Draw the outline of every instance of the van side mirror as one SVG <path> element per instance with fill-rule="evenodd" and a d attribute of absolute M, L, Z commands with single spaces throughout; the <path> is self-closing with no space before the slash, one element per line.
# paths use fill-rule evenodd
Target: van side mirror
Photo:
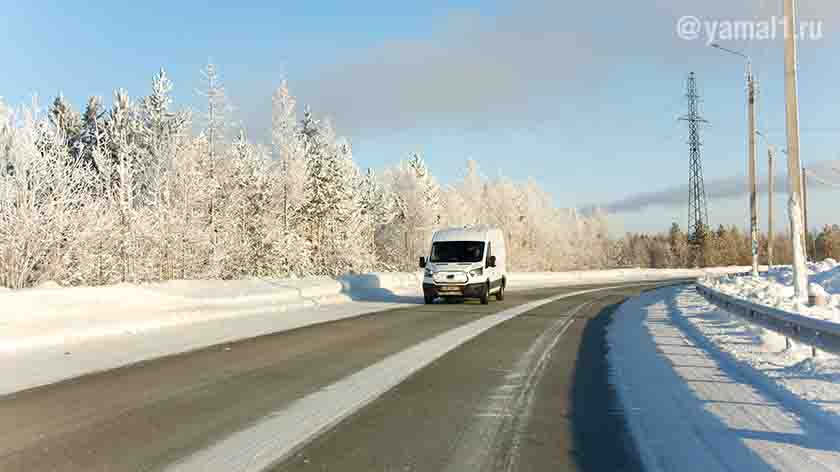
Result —
<path fill-rule="evenodd" d="M 487 267 L 492 268 L 492 267 L 496 267 L 496 256 L 490 256 L 487 261 Z"/>
<path fill-rule="evenodd" d="M 419 267 L 421 268 L 425 268 L 427 264 L 426 259 L 425 257 L 420 257 L 419 260 Z"/>

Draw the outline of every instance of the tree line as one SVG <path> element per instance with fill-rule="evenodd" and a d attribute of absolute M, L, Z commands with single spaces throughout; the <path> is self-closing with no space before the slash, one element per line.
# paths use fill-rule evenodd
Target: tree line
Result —
<path fill-rule="evenodd" d="M 200 113 L 174 107 L 171 82 L 163 69 L 152 79 L 149 95 L 133 98 L 122 88 L 115 91 L 109 108 L 100 97 L 90 97 L 80 112 L 59 94 L 44 113 L 37 104 L 12 109 L 0 100 L 0 286 L 22 288 L 50 280 L 65 285 L 92 285 L 184 279 L 223 279 L 320 275 L 331 276 L 355 272 L 416 270 L 417 257 L 426 254 L 433 230 L 449 226 L 488 224 L 503 228 L 507 241 L 511 271 L 556 271 L 626 267 L 683 267 L 750 264 L 749 236 L 735 227 L 721 227 L 704 237 L 702 258 L 693 257 L 685 233 L 675 224 L 668 233 L 610 237 L 607 214 L 597 211 L 585 214 L 554 206 L 551 196 L 532 179 L 517 183 L 505 177 L 486 178 L 475 160 L 466 160 L 459 179 L 448 185 L 441 185 L 421 154 L 414 152 L 380 173 L 360 169 L 354 161 L 351 143 L 306 107 L 302 111 L 284 81 L 271 95 L 270 143 L 257 143 L 229 123 L 229 105 L 216 67 L 211 64 L 203 70 L 205 106 Z M 808 237 L 818 258 L 839 257 L 840 229 L 835 225 Z M 775 237 L 775 262 L 790 261 L 789 243 L 785 235 Z M 761 236 L 761 253 L 766 255 L 767 237 Z"/>
<path fill-rule="evenodd" d="M 730 266 L 734 265 L 747 266 L 752 264 L 752 243 L 749 231 L 743 231 L 735 226 L 720 226 L 715 230 L 708 230 L 696 248 L 690 246 L 687 234 L 681 230 L 680 225 L 675 222 L 667 233 L 653 234 L 628 234 L 623 238 L 615 241 L 615 245 L 611 252 L 616 266 L 625 267 L 669 268 Z M 840 225 L 827 225 L 817 233 L 809 232 L 807 236 L 809 260 L 840 259 Z M 778 233 L 773 236 L 773 264 L 791 264 L 793 257 L 789 233 Z M 766 234 L 760 233 L 758 237 L 759 245 L 759 264 L 767 264 L 770 241 Z"/>
<path fill-rule="evenodd" d="M 597 213 L 585 216 L 553 205 L 551 197 L 532 180 L 520 184 L 503 177 L 487 179 L 473 160 L 466 161 L 460 180 L 450 185 L 440 185 L 421 154 L 411 154 L 378 175 L 372 170 L 361 170 L 354 161 L 350 140 L 337 135 L 328 120 L 319 119 L 308 107 L 300 110 L 285 81 L 272 93 L 271 143 L 257 143 L 229 123 L 227 98 L 216 67 L 211 64 L 203 70 L 205 107 L 200 113 L 174 108 L 171 82 L 163 69 L 153 78 L 149 95 L 133 98 L 123 89 L 116 90 L 109 108 L 100 97 L 91 97 L 79 112 L 60 94 L 43 113 L 37 103 L 13 109 L 0 101 L 0 286 L 22 288 L 50 280 L 65 285 L 96 285 L 181 279 L 221 279 L 323 275 L 380 270 L 415 270 L 417 257 L 427 252 L 431 233 L 439 227 L 485 223 L 503 228 L 509 241 L 510 262 L 514 270 L 559 270 L 610 267 L 607 216 Z"/>

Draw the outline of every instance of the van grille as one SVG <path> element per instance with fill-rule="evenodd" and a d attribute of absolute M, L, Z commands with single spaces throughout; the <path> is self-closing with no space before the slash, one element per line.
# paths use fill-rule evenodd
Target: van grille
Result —
<path fill-rule="evenodd" d="M 436 283 L 466 283 L 468 280 L 467 274 L 464 272 L 446 271 L 442 271 L 434 274 L 433 278 Z"/>

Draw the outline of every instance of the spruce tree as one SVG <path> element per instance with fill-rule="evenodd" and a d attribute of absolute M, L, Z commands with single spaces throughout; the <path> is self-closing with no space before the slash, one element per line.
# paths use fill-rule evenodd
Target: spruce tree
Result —
<path fill-rule="evenodd" d="M 68 103 L 61 92 L 54 100 L 49 110 L 49 117 L 51 122 L 63 138 L 66 146 L 70 149 L 74 147 L 79 138 L 82 127 L 82 120 L 81 115 L 74 110 L 69 102 Z"/>

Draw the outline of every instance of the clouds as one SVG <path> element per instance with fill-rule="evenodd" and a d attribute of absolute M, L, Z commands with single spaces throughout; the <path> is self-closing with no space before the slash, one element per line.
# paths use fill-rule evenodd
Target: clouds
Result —
<path fill-rule="evenodd" d="M 688 185 L 682 185 L 656 192 L 640 193 L 631 195 L 625 198 L 601 205 L 594 205 L 589 208 L 600 208 L 610 213 L 626 213 L 641 212 L 652 206 L 687 206 L 688 194 Z M 708 200 L 732 198 L 747 195 L 747 178 L 743 176 L 717 180 L 706 183 L 706 194 Z M 823 161 L 810 166 L 809 169 L 822 180 L 829 183 L 840 183 L 840 160 L 833 161 Z M 787 177 L 783 175 L 777 175 L 775 181 L 776 192 L 787 192 Z M 759 193 L 766 194 L 768 190 L 769 182 L 766 176 L 759 179 Z M 780 172 L 784 173 L 784 162 L 780 162 Z"/>
<path fill-rule="evenodd" d="M 341 132 L 349 135 L 414 128 L 468 128 L 529 127 L 551 119 L 567 119 L 574 110 L 566 108 L 570 98 L 589 93 L 597 94 L 602 86 L 619 86 L 622 64 L 649 63 L 667 64 L 685 60 L 689 50 L 694 63 L 705 60 L 721 62 L 717 52 L 704 51 L 704 44 L 678 40 L 675 30 L 677 19 L 687 14 L 706 19 L 762 19 L 781 14 L 781 0 L 752 0 L 744 3 L 727 0 L 686 1 L 674 0 L 565 2 L 558 0 L 523 0 L 503 4 L 500 11 L 492 15 L 475 11 L 454 12 L 442 19 L 434 32 L 425 38 L 385 40 L 372 50 L 346 51 L 341 62 L 324 68 L 316 77 L 291 82 L 303 102 L 330 112 Z M 814 0 L 802 3 L 801 18 L 833 18 L 840 10 L 835 0 Z"/>
<path fill-rule="evenodd" d="M 301 99 L 320 109 L 329 110 L 340 129 L 350 134 L 370 128 L 387 130 L 417 127 L 449 127 L 482 128 L 490 126 L 519 125 L 558 116 L 557 101 L 569 83 L 587 74 L 582 70 L 591 68 L 599 54 L 594 49 L 593 36 L 569 21 L 558 21 L 561 17 L 553 1 L 527 1 L 515 12 L 492 17 L 475 12 L 459 12 L 446 19 L 442 28 L 429 38 L 412 40 L 392 40 L 381 43 L 376 49 L 357 54 L 345 63 L 328 68 L 317 79 L 300 82 L 298 88 Z"/>

